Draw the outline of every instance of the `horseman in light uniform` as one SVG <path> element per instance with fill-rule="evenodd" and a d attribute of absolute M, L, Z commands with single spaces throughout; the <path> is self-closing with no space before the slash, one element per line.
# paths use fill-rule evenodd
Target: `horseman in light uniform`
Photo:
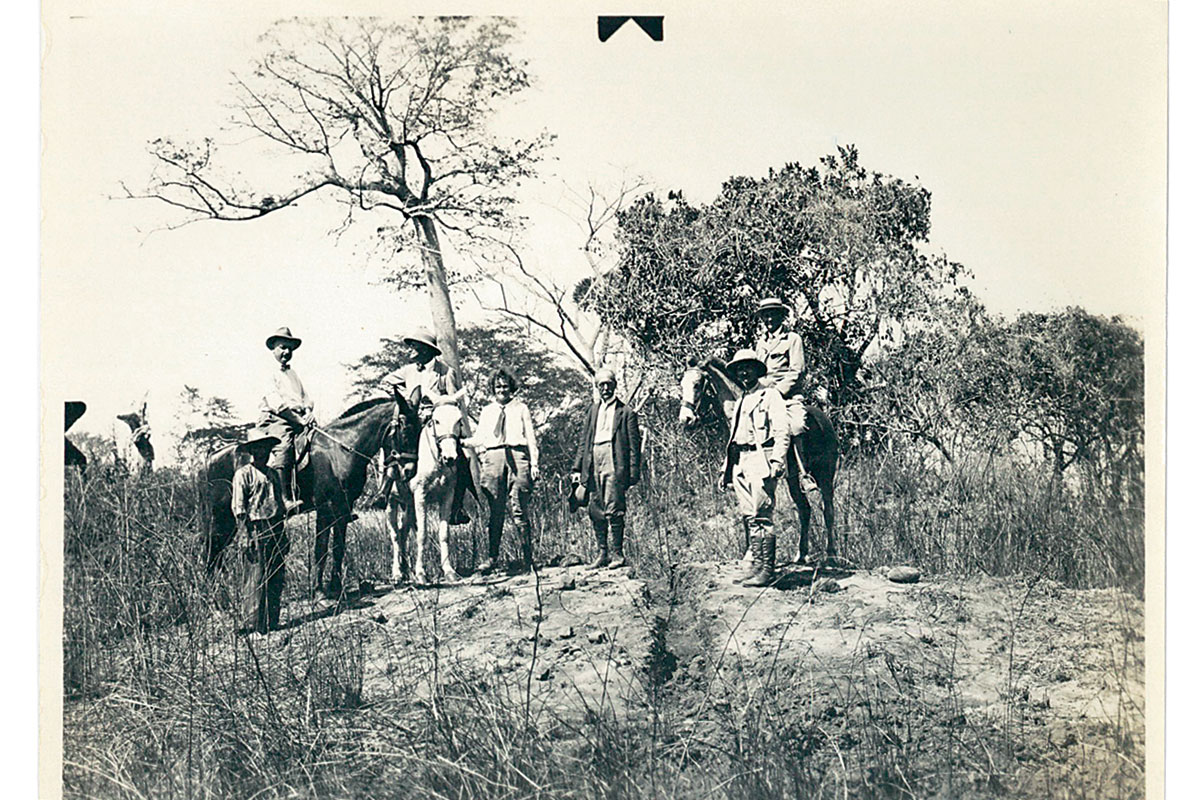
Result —
<path fill-rule="evenodd" d="M 456 372 L 440 357 L 442 353 L 433 334 L 426 329 L 418 329 L 402 339 L 412 349 L 413 361 L 386 375 L 381 381 L 382 388 L 391 396 L 394 391 L 401 391 L 411 400 L 417 388 L 421 388 L 421 399 L 436 406 L 445 403 L 459 403 L 461 384 Z M 456 525 L 467 524 L 470 520 L 461 505 L 470 475 L 461 470 L 456 483 L 449 523 Z M 395 470 L 388 467 L 386 480 L 374 505 L 385 505 L 387 496 L 395 480 Z"/>
<path fill-rule="evenodd" d="M 802 379 L 805 369 L 805 359 L 802 341 L 799 334 L 786 328 L 783 323 L 789 309 L 779 298 L 769 297 L 758 301 L 757 314 L 764 326 L 756 344 L 755 355 L 765 365 L 767 370 L 762 382 L 775 388 L 783 398 L 787 407 L 789 435 L 793 441 L 806 429 L 806 414 L 801 393 Z M 789 476 L 796 476 L 805 492 L 818 489 L 816 483 L 799 459 L 798 448 L 789 447 L 787 459 Z"/>
<path fill-rule="evenodd" d="M 289 328 L 283 326 L 266 339 L 266 346 L 273 354 L 276 364 L 270 375 L 268 389 L 262 400 L 258 428 L 279 440 L 272 448 L 268 465 L 278 471 L 282 486 L 286 510 L 289 514 L 298 510 L 300 505 L 295 486 L 295 457 L 294 444 L 297 435 L 314 422 L 314 405 L 291 363 L 294 351 L 303 343 L 300 338 L 293 336 Z"/>

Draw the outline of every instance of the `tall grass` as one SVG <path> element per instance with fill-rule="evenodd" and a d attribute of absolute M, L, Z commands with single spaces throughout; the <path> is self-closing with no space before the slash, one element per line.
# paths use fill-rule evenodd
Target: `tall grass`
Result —
<path fill-rule="evenodd" d="M 655 644 L 642 671 L 645 713 L 590 709 L 570 716 L 531 706 L 530 694 L 509 676 L 466 674 L 453 662 L 434 662 L 390 672 L 387 690 L 364 688 L 372 621 L 334 618 L 307 598 L 312 521 L 293 522 L 287 593 L 296 625 L 266 638 L 238 636 L 236 569 L 204 575 L 199 488 L 189 475 L 167 470 L 136 478 L 103 466 L 69 477 L 66 494 L 64 651 L 65 735 L 64 790 L 72 797 L 810 797 L 1053 796 L 1139 795 L 1140 710 L 1130 701 L 1104 736 L 1109 750 L 1063 745 L 1062 760 L 1028 755 L 1018 696 L 1008 698 L 1011 713 L 992 719 L 971 718 L 955 693 L 954 659 L 928 665 L 936 680 L 906 682 L 903 664 L 879 668 L 881 654 L 856 646 L 848 672 L 827 676 L 782 665 L 760 680 L 751 669 L 714 670 L 690 563 L 735 557 L 743 546 L 729 498 L 717 485 L 716 433 L 680 434 L 669 415 L 650 411 L 644 482 L 631 493 L 628 549 L 638 572 L 655 589 Z M 1037 464 L 965 454 L 952 467 L 930 468 L 915 451 L 846 459 L 837 480 L 838 542 L 845 555 L 863 567 L 905 561 L 933 573 L 1012 575 L 1034 583 L 1045 577 L 1070 586 L 1140 589 L 1142 576 L 1140 508 L 1113 508 L 1088 481 L 1064 486 Z M 592 553 L 591 529 L 583 513 L 569 514 L 557 479 L 569 472 L 572 433 L 566 430 L 543 443 L 543 479 L 534 492 L 535 553 L 539 559 Z M 390 546 L 381 514 L 366 514 L 350 530 L 346 567 L 350 579 L 384 580 L 390 569 Z M 454 534 L 455 563 L 468 570 L 484 551 L 481 519 Z M 792 550 L 796 515 L 780 497 L 781 552 Z M 1112 667 L 1116 682 L 1137 673 L 1128 661 Z M 508 529 L 502 554 L 515 560 L 520 549 Z"/>

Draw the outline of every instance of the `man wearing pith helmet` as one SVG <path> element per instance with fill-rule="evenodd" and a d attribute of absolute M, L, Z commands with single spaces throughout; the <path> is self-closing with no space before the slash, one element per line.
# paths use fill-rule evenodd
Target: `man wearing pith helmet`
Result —
<path fill-rule="evenodd" d="M 395 391 L 401 391 L 411 401 L 416 390 L 420 388 L 422 398 L 429 400 L 433 405 L 459 402 L 458 394 L 461 384 L 458 375 L 441 357 L 442 351 L 432 333 L 423 327 L 412 331 L 402 339 L 411 350 L 413 360 L 385 376 L 381 382 L 384 389 L 389 395 Z M 453 525 L 465 524 L 470 521 L 463 508 L 463 500 L 470 478 L 469 471 L 461 466 L 456 481 L 449 521 Z M 392 484 L 391 471 L 376 503 L 385 500 Z"/>
<path fill-rule="evenodd" d="M 592 404 L 584 425 L 571 477 L 572 483 L 586 487 L 589 514 L 595 533 L 598 551 L 597 558 L 589 565 L 593 570 L 606 566 L 615 569 L 628 565 L 623 551 L 626 532 L 626 490 L 639 482 L 641 474 L 641 437 L 636 413 L 616 397 L 617 378 L 610 368 L 600 368 L 595 375 L 595 386 L 600 400 Z"/>
<path fill-rule="evenodd" d="M 734 410 L 723 470 L 723 485 L 733 487 L 740 513 L 750 532 L 752 561 L 750 572 L 740 578 L 746 587 L 766 586 L 773 582 L 776 541 L 773 525 L 775 490 L 778 478 L 784 474 L 789 446 L 787 406 L 777 389 L 765 380 L 767 366 L 752 350 L 744 349 L 737 352 L 728 365 L 729 373 L 744 391 Z"/>
<path fill-rule="evenodd" d="M 775 387 L 783 398 L 787 406 L 789 434 L 792 438 L 799 437 L 806 427 L 806 416 L 803 400 L 801 396 L 802 378 L 806 366 L 802 341 L 799 333 L 787 329 L 783 324 L 788 312 L 788 306 L 775 296 L 760 299 L 756 312 L 764 327 L 756 343 L 755 355 L 766 366 L 766 375 L 762 378 L 763 382 Z M 816 484 L 802 463 L 797 463 L 798 454 L 793 448 L 788 453 L 789 473 L 798 477 L 804 489 L 808 491 L 816 489 Z"/>
<path fill-rule="evenodd" d="M 261 413 L 258 425 L 265 433 L 279 440 L 272 450 L 268 464 L 279 472 L 284 494 L 285 505 L 290 513 L 299 507 L 294 481 L 295 456 L 293 448 L 296 434 L 314 422 L 313 403 L 291 363 L 294 352 L 300 347 L 302 340 L 292 334 L 289 328 L 283 326 L 266 339 L 266 346 L 275 358 L 275 367 L 269 376 L 268 389 L 261 400 Z"/>

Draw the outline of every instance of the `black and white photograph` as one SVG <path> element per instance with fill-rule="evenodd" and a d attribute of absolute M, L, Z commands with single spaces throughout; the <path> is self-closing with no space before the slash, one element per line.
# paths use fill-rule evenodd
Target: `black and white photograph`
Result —
<path fill-rule="evenodd" d="M 69 798 L 1134 798 L 1162 795 L 1163 416 L 1167 238 L 1167 6 L 1157 0 L 690 4 L 422 3 L 363 0 L 179 3 L 46 0 L 42 12 L 40 362 L 42 421 L 39 792 Z"/>

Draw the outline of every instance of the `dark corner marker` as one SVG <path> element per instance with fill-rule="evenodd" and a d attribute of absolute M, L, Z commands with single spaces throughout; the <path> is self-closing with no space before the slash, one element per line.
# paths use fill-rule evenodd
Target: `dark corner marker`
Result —
<path fill-rule="evenodd" d="M 598 34 L 600 42 L 605 42 L 626 22 L 632 19 L 653 41 L 663 41 L 663 16 L 598 16 Z"/>

